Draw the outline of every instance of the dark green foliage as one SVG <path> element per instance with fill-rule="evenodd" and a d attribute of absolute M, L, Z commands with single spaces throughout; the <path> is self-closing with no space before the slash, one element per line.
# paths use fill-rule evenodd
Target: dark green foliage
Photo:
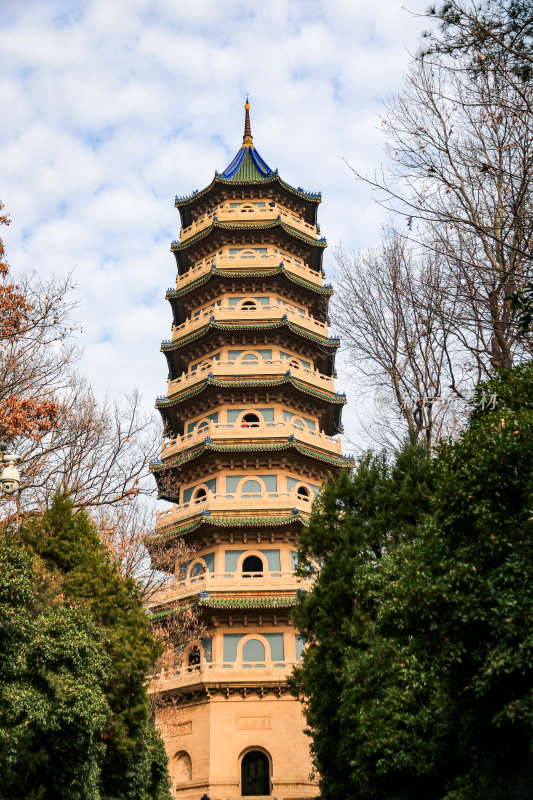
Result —
<path fill-rule="evenodd" d="M 409 444 L 399 455 L 392 468 L 383 454 L 363 457 L 354 473 L 343 473 L 339 479 L 326 485 L 313 509 L 309 526 L 303 531 L 299 549 L 299 570 L 302 575 L 312 574 L 314 568 L 311 558 L 323 564 L 312 592 L 301 596 L 295 614 L 295 623 L 310 645 L 304 655 L 301 667 L 296 670 L 293 683 L 295 693 L 308 698 L 306 713 L 310 733 L 313 738 L 312 749 L 315 765 L 320 773 L 322 798 L 353 797 L 349 766 L 350 759 L 341 704 L 344 681 L 343 668 L 346 650 L 354 640 L 367 647 L 373 637 L 374 602 L 370 596 L 364 596 L 359 589 L 359 576 L 369 565 L 373 570 L 386 551 L 394 548 L 402 540 L 411 539 L 428 505 L 429 459 L 425 447 Z"/>
<path fill-rule="evenodd" d="M 533 784 L 533 548 L 533 363 L 505 371 L 478 388 L 468 429 L 457 443 L 440 445 L 432 466 L 433 495 L 430 511 L 422 524 L 407 531 L 377 559 L 360 548 L 362 517 L 356 531 L 352 522 L 339 521 L 335 535 L 340 542 L 346 526 L 345 585 L 352 607 L 340 597 L 338 617 L 326 627 L 318 607 L 328 598 L 330 613 L 334 613 L 334 596 L 339 587 L 333 574 L 323 569 L 315 590 L 305 597 L 298 611 L 312 643 L 298 676 L 301 692 L 310 696 L 308 720 L 314 737 L 316 764 L 323 771 L 324 799 L 344 794 L 352 798 L 459 800 L 530 798 Z M 335 721 L 338 757 L 328 765 L 322 741 L 332 728 L 326 714 Z M 322 709 L 315 701 L 325 685 L 331 705 Z M 367 526 L 374 541 L 373 522 L 376 516 L 371 510 Z M 320 527 L 320 508 L 314 516 L 314 531 Z M 312 549 L 312 530 L 305 533 Z M 306 613 L 312 607 L 316 624 Z M 343 563 L 339 547 L 338 562 Z"/>
<path fill-rule="evenodd" d="M 144 610 L 141 590 L 134 580 L 123 578 L 111 560 L 92 523 L 84 512 L 74 513 L 70 499 L 63 495 L 56 495 L 50 508 L 41 516 L 26 523 L 16 532 L 17 540 L 39 556 L 56 588 L 57 594 L 67 602 L 81 606 L 99 628 L 105 632 L 105 646 L 109 659 L 109 667 L 103 687 L 109 711 L 100 728 L 99 788 L 101 800 L 162 800 L 169 797 L 166 762 L 160 738 L 151 728 L 145 676 L 160 652 L 160 645 L 153 639 L 147 615 Z"/>
<path fill-rule="evenodd" d="M 29 553 L 6 541 L 0 543 L 0 721 L 0 798 L 7 800 L 53 797 L 68 800 L 94 800 L 98 799 L 99 765 L 103 749 L 99 735 L 109 711 L 103 687 L 109 668 L 109 659 L 105 652 L 105 635 L 84 608 L 61 602 L 57 597 L 51 579 Z"/>
<path fill-rule="evenodd" d="M 523 81 L 530 81 L 533 74 L 533 9 L 529 0 L 482 0 L 478 3 L 467 0 L 446 0 L 446 2 L 430 7 L 427 12 L 428 16 L 440 23 L 440 30 L 438 34 L 428 32 L 424 35 L 429 45 L 428 53 L 443 53 L 455 56 L 466 57 L 475 69 L 492 68 L 496 67 Z"/>

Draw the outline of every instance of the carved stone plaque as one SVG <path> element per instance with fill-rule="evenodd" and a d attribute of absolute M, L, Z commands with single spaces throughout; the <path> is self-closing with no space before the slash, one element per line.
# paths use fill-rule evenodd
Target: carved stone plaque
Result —
<path fill-rule="evenodd" d="M 239 729 L 266 729 L 271 727 L 270 720 L 270 716 L 251 716 L 237 715 L 236 726 Z"/>

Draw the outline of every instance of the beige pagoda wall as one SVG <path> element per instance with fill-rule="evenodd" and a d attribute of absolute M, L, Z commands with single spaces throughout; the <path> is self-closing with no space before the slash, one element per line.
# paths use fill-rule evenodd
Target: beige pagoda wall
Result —
<path fill-rule="evenodd" d="M 302 734 L 305 722 L 299 702 L 287 694 L 280 697 L 270 694 L 262 699 L 255 695 L 245 698 L 236 690 L 229 699 L 218 693 L 210 702 L 187 706 L 177 713 L 173 726 L 168 726 L 164 721 L 156 720 L 161 729 L 169 760 L 174 796 L 183 800 L 198 800 L 205 791 L 212 800 L 225 800 L 229 797 L 240 795 L 240 763 L 245 751 L 252 749 L 263 750 L 271 759 L 273 798 L 316 798 L 316 786 L 308 776 L 310 768 L 309 739 Z M 190 783 L 176 783 L 176 769 L 180 769 L 180 756 L 184 752 L 190 757 L 192 769 Z"/>

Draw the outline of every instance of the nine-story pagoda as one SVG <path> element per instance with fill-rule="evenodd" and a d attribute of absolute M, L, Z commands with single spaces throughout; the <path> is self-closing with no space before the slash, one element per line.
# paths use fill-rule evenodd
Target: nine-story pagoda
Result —
<path fill-rule="evenodd" d="M 163 569 L 176 574 L 150 604 L 154 620 L 170 620 L 178 609 L 194 607 L 201 614 L 203 631 L 195 641 L 177 642 L 176 659 L 151 688 L 167 703 L 162 731 L 169 756 L 174 795 L 185 800 L 198 800 L 206 792 L 212 800 L 243 796 L 316 797 L 317 788 L 310 778 L 309 745 L 300 704 L 288 691 L 287 680 L 304 644 L 293 627 L 290 613 L 301 585 L 293 575 L 298 534 L 309 513 L 313 497 L 329 474 L 352 464 L 342 454 L 339 434 L 344 396 L 334 389 L 334 360 L 339 341 L 328 337 L 327 307 L 332 288 L 323 285 L 322 257 L 326 242 L 319 234 L 316 212 L 322 196 L 292 187 L 267 165 L 253 145 L 247 100 L 243 143 L 233 161 L 204 189 L 176 201 L 182 224 L 180 239 L 171 244 L 178 266 L 177 287 L 166 292 L 173 311 L 172 339 L 161 344 L 169 368 L 168 393 L 157 401 L 167 435 L 160 460 L 151 466 L 162 498 L 175 503 L 171 509 L 159 514 L 151 549 Z M 187 564 L 173 565 L 173 544 L 179 536 L 194 546 L 194 557 Z"/>

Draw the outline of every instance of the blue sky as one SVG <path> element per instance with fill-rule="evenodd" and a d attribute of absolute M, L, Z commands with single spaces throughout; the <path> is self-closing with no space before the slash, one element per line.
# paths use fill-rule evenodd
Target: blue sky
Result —
<path fill-rule="evenodd" d="M 425 22 L 405 10 L 401 0 L 271 0 L 267 3 L 209 0 L 88 0 L 78 2 L 29 0 L 12 4 L 2 0 L 0 93 L 4 112 L 0 135 L 1 197 L 13 221 L 4 238 L 12 270 L 35 269 L 44 275 L 73 273 L 82 325 L 83 368 L 98 393 L 118 397 L 138 386 L 149 409 L 166 387 L 166 368 L 158 346 L 170 331 L 170 313 L 163 294 L 175 281 L 175 261 L 168 248 L 178 233 L 178 217 L 172 198 L 208 184 L 215 169 L 222 170 L 236 153 L 242 138 L 244 96 L 249 91 L 254 142 L 264 159 L 290 183 L 324 193 L 319 222 L 329 245 L 325 260 L 326 271 L 331 271 L 335 245 L 357 250 L 375 244 L 385 215 L 372 201 L 370 189 L 356 183 L 342 157 L 365 173 L 379 168 L 383 143 L 378 127 L 384 99 L 397 92 Z M 349 412 L 345 419 L 348 431 L 357 438 L 357 417 Z M 405 0 L 410 12 L 422 12 L 427 0 Z M 337 386 L 350 393 L 349 382 L 342 380 L 342 362 Z"/>

